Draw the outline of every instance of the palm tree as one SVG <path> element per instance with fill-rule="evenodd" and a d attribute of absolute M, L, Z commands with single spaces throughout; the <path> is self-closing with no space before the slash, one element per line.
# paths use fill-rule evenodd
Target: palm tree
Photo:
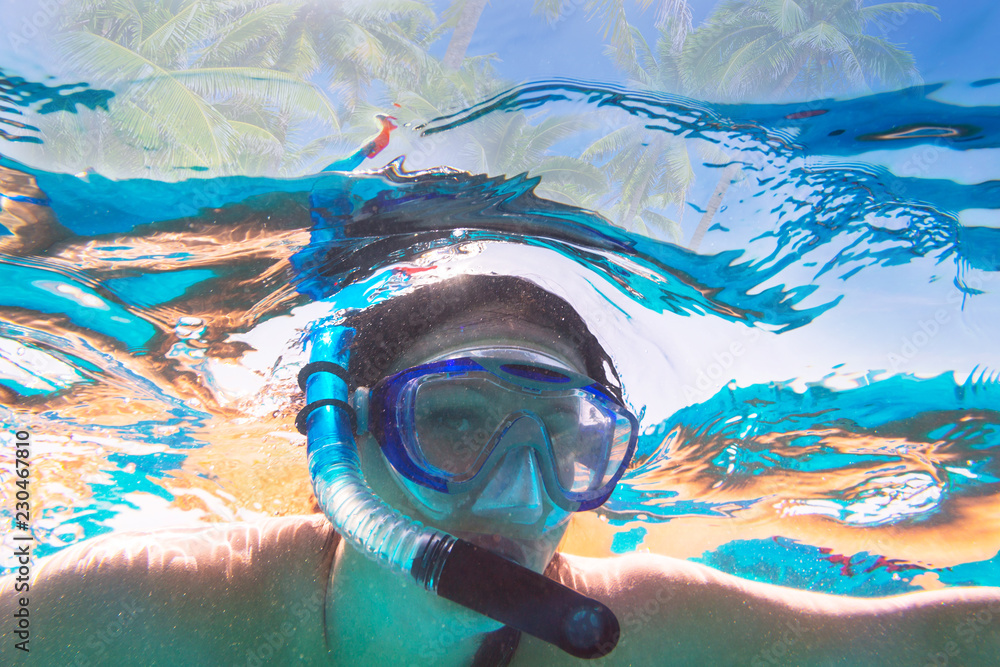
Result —
<path fill-rule="evenodd" d="M 879 26 L 887 17 L 898 17 L 910 12 L 922 12 L 937 15 L 933 7 L 917 2 L 891 2 L 865 7 L 860 0 L 730 0 L 718 8 L 702 27 L 692 33 L 683 51 L 686 84 L 693 93 L 711 98 L 741 101 L 753 97 L 775 100 L 793 94 L 809 99 L 832 94 L 866 92 L 877 86 L 894 87 L 919 82 L 912 55 L 887 40 L 869 33 L 870 28 Z"/>
<path fill-rule="evenodd" d="M 441 64 L 447 69 L 454 70 L 460 68 L 480 18 L 488 0 L 455 0 L 445 14 L 449 17 L 445 24 L 449 26 L 454 25 L 454 31 Z"/>
<path fill-rule="evenodd" d="M 677 204 L 683 216 L 685 194 L 694 177 L 686 145 L 681 140 L 633 124 L 594 141 L 583 153 L 583 158 L 599 166 L 610 183 L 609 196 L 599 200 L 591 197 L 586 204 L 623 227 L 648 234 L 655 230 L 657 234 L 675 241 L 679 240 L 680 223 L 665 216 L 662 209 Z M 599 18 L 607 45 L 606 52 L 627 75 L 631 86 L 653 90 L 677 90 L 679 83 L 676 54 L 691 27 L 691 11 L 687 0 L 635 0 L 639 10 L 644 11 L 655 5 L 655 23 L 661 34 L 656 51 L 650 48 L 642 34 L 628 23 L 625 0 L 586 0 L 582 7 L 593 17 Z M 535 0 L 533 12 L 552 23 L 561 19 L 569 6 L 562 0 Z"/>
<path fill-rule="evenodd" d="M 280 155 L 289 120 L 298 117 L 336 123 L 334 109 L 317 89 L 296 76 L 256 64 L 244 64 L 248 52 L 233 53 L 229 62 L 197 58 L 201 45 L 215 42 L 222 26 L 231 25 L 262 33 L 290 14 L 284 6 L 270 12 L 270 22 L 257 20 L 260 12 L 248 3 L 205 3 L 194 0 L 171 2 L 93 0 L 73 5 L 65 16 L 67 27 L 60 40 L 66 58 L 72 60 L 74 69 L 90 79 L 92 85 L 110 89 L 116 93 L 108 112 L 98 120 L 101 133 L 132 158 L 145 162 L 147 167 L 176 167 L 212 168 L 220 172 L 260 170 L 263 162 L 274 162 Z"/>
<path fill-rule="evenodd" d="M 661 210 L 673 204 L 679 204 L 682 214 L 684 198 L 693 174 L 684 140 L 657 131 L 647 135 L 638 125 L 628 125 L 601 138 L 588 147 L 583 158 L 600 162 L 613 187 L 613 202 L 602 214 L 627 229 L 650 235 L 652 228 L 676 243 L 680 239 L 680 223 L 665 216 Z"/>
<path fill-rule="evenodd" d="M 606 181 L 598 169 L 583 159 L 551 154 L 550 150 L 556 143 L 585 129 L 591 121 L 583 114 L 549 116 L 527 114 L 523 112 L 490 113 L 483 118 L 450 131 L 446 149 L 458 148 L 458 152 L 434 156 L 431 161 L 454 163 L 470 171 L 496 175 L 513 175 L 526 172 L 543 178 L 537 189 L 540 195 L 583 207 L 593 202 L 607 190 Z M 500 79 L 492 68 L 489 57 L 466 58 L 462 70 L 450 70 L 432 59 L 425 63 L 423 75 L 415 85 L 389 91 L 397 106 L 393 111 L 401 125 L 420 122 L 467 108 L 510 88 L 512 84 Z M 359 108 L 359 116 L 370 117 L 377 107 Z"/>
<path fill-rule="evenodd" d="M 589 12 L 591 18 L 595 17 L 599 18 L 604 39 L 609 40 L 608 45 L 611 49 L 616 64 L 623 70 L 630 70 L 637 59 L 638 53 L 642 46 L 637 40 L 637 33 L 627 19 L 625 0 L 582 0 L 585 11 Z M 661 30 L 667 29 L 670 33 L 672 42 L 678 47 L 682 44 L 687 32 L 691 27 L 692 15 L 688 0 L 635 0 L 640 10 L 645 11 L 655 3 L 655 26 Z M 533 7 L 533 14 L 539 15 L 552 24 L 562 18 L 568 8 L 565 0 L 535 0 Z"/>
<path fill-rule="evenodd" d="M 687 193 L 695 178 L 687 141 L 660 131 L 646 129 L 643 123 L 635 123 L 610 134 L 591 145 L 583 156 L 601 164 L 613 185 L 612 193 L 616 200 L 609 216 L 624 227 L 647 233 L 654 229 L 674 242 L 679 241 Z M 626 74 L 631 87 L 644 90 L 679 92 L 683 90 L 679 54 L 690 26 L 690 12 L 685 3 L 676 3 L 672 6 L 676 13 L 659 20 L 659 37 L 653 49 L 640 32 L 630 25 L 631 39 L 620 46 L 610 45 L 605 50 Z M 663 209 L 673 205 L 678 207 L 678 220 L 672 220 L 663 214 Z M 717 150 L 704 143 L 698 148 L 716 158 Z"/>
<path fill-rule="evenodd" d="M 445 20 L 441 27 L 454 29 L 443 62 L 444 68 L 454 70 L 460 67 L 488 0 L 453 0 L 444 14 Z M 604 38 L 626 58 L 635 51 L 632 31 L 627 19 L 624 0 L 580 0 L 585 9 L 591 16 L 599 18 Z M 642 12 L 655 3 L 656 7 L 656 23 L 658 27 L 670 21 L 677 27 L 684 25 L 689 29 L 691 25 L 691 11 L 687 0 L 634 0 Z M 554 23 L 562 18 L 570 7 L 565 0 L 534 0 L 532 14 L 541 16 L 550 23 Z M 683 41 L 683 34 L 677 34 L 677 42 Z"/>
<path fill-rule="evenodd" d="M 372 0 L 345 3 L 326 0 L 309 0 L 296 3 L 295 19 L 282 36 L 282 54 L 276 62 L 280 65 L 301 60 L 310 63 L 310 68 L 301 74 L 312 79 L 320 78 L 325 81 L 325 88 L 349 111 L 366 98 L 371 85 L 377 80 L 391 85 L 418 80 L 428 57 L 426 49 L 440 34 L 435 14 L 424 0 Z"/>
<path fill-rule="evenodd" d="M 327 93 L 336 101 L 342 121 L 339 133 L 318 137 L 289 153 L 287 162 L 292 173 L 313 172 L 353 150 L 370 137 L 373 118 L 393 114 L 389 104 L 373 105 L 368 100 L 372 87 L 378 82 L 390 90 L 407 89 L 425 78 L 425 71 L 438 65 L 427 53 L 428 47 L 442 32 L 434 13 L 424 0 L 367 0 L 363 2 L 342 3 L 325 0 L 298 2 L 295 19 L 284 32 L 280 42 L 282 50 L 276 61 L 282 68 L 301 61 L 303 77 L 315 82 L 322 82 Z"/>
<path fill-rule="evenodd" d="M 544 154 L 553 141 L 585 128 L 589 120 L 578 116 L 547 119 L 536 125 L 524 114 L 491 114 L 475 126 L 474 132 L 466 125 L 464 164 L 488 173 L 516 173 L 523 170 L 545 177 L 537 190 L 542 195 L 595 209 L 621 225 L 648 233 L 651 226 L 676 241 L 680 226 L 655 209 L 681 201 L 693 174 L 683 142 L 672 138 L 654 137 L 651 146 L 643 146 L 642 132 L 632 127 L 595 141 L 583 154 L 583 159 Z M 484 72 L 484 58 L 465 59 L 465 72 L 439 74 L 414 91 L 400 94 L 400 101 L 414 119 L 439 116 L 498 92 L 495 77 Z M 619 66 L 633 73 L 644 85 L 663 73 L 642 36 L 628 24 L 624 0 L 586 0 L 585 10 L 600 18 L 605 38 L 610 40 L 609 48 Z M 445 14 L 444 28 L 455 27 L 443 64 L 446 70 L 456 70 L 463 62 L 464 55 L 487 0 L 454 0 Z M 656 3 L 657 24 L 679 48 L 691 26 L 691 12 L 687 0 L 636 0 L 641 11 Z M 568 7 L 564 0 L 536 0 L 532 11 L 551 22 L 560 19 Z M 589 161 L 598 161 L 605 175 L 617 184 L 610 205 L 599 197 L 608 190 L 606 179 Z M 495 90 L 483 90 L 482 81 L 492 82 Z M 408 120 L 405 111 L 400 120 Z"/>
<path fill-rule="evenodd" d="M 690 34 L 681 53 L 680 71 L 687 88 L 694 95 L 739 102 L 751 97 L 775 100 L 793 94 L 809 99 L 834 94 L 865 92 L 876 86 L 899 86 L 920 81 L 912 55 L 884 39 L 867 33 L 868 29 L 889 17 L 915 12 L 936 13 L 930 5 L 911 2 L 891 2 L 865 7 L 860 0 L 788 0 L 781 2 L 766 0 L 732 0 L 720 6 L 702 27 Z M 729 166 L 724 169 L 690 243 L 693 250 L 700 244 L 738 171 L 737 167 Z"/>
<path fill-rule="evenodd" d="M 178 166 L 212 170 L 216 173 L 259 173 L 291 170 L 321 154 L 341 130 L 340 113 L 349 112 L 373 80 L 388 72 L 397 73 L 419 57 L 422 49 L 405 35 L 405 30 L 429 32 L 435 16 L 423 3 L 401 0 L 366 3 L 280 2 L 273 0 L 83 0 L 68 9 L 61 43 L 76 72 L 90 79 L 91 84 L 117 93 L 108 113 L 96 120 L 88 133 L 102 135 L 101 146 L 115 145 L 114 154 L 125 161 L 126 174 L 144 166 L 165 175 Z M 315 133 L 317 122 L 331 134 L 310 141 L 303 140 L 306 128 Z M 315 81 L 323 81 L 335 104 Z M 54 132 L 74 130 L 65 123 Z"/>

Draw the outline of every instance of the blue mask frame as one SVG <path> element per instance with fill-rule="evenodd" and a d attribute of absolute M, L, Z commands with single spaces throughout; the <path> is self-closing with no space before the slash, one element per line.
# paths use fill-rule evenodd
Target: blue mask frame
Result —
<path fill-rule="evenodd" d="M 607 501 L 633 458 L 637 446 L 638 420 L 603 386 L 589 377 L 560 368 L 505 358 L 501 356 L 466 357 L 433 362 L 414 367 L 387 377 L 377 383 L 368 396 L 366 422 L 388 461 L 399 474 L 423 487 L 450 494 L 466 493 L 482 485 L 488 471 L 496 466 L 510 448 L 503 446 L 503 435 L 518 419 L 527 418 L 537 422 L 543 441 L 528 446 L 535 450 L 540 461 L 548 461 L 541 468 L 546 490 L 554 502 L 567 511 L 585 511 L 598 507 Z M 575 492 L 564 487 L 555 471 L 555 453 L 549 434 L 539 417 L 528 411 L 511 413 L 488 443 L 483 443 L 484 454 L 471 474 L 451 475 L 415 459 L 411 452 L 419 450 L 415 437 L 412 413 L 400 407 L 413 382 L 430 375 L 465 376 L 471 373 L 484 373 L 505 389 L 531 397 L 577 390 L 586 396 L 588 403 L 619 424 L 624 420 L 628 426 L 628 444 L 612 475 L 604 474 L 598 487 Z M 612 443 L 606 443 L 605 469 L 612 465 Z"/>

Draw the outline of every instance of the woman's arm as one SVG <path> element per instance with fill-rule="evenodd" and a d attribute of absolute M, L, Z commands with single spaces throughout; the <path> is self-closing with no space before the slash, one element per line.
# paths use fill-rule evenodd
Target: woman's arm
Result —
<path fill-rule="evenodd" d="M 634 555 L 609 560 L 565 556 L 556 573 L 563 582 L 609 605 L 617 613 L 623 630 L 619 646 L 606 658 L 607 664 L 694 664 L 763 666 L 768 665 L 997 665 L 1000 654 L 1000 588 L 959 588 L 874 599 L 825 595 L 743 580 L 694 563 L 654 555 Z M 534 664 L 532 658 L 551 664 L 562 664 L 564 658 L 529 639 L 524 642 L 524 664 Z"/>
<path fill-rule="evenodd" d="M 91 540 L 38 563 L 28 592 L 16 592 L 14 577 L 0 579 L 0 616 L 3 620 L 0 656 L 15 657 L 16 629 L 9 621 L 21 597 L 27 597 L 30 616 L 30 658 L 38 664 L 86 665 L 111 664 L 244 664 L 254 654 L 274 655 L 325 652 L 322 630 L 322 614 L 334 534 L 323 518 L 297 517 L 250 524 L 117 535 Z"/>

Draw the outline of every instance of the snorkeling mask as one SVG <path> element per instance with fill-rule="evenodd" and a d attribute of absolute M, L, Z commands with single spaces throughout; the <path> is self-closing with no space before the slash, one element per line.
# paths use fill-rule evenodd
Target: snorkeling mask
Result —
<path fill-rule="evenodd" d="M 548 495 L 556 505 L 569 512 L 590 510 L 603 504 L 613 491 L 635 453 L 638 429 L 637 419 L 601 385 L 587 377 L 555 365 L 559 362 L 528 350 L 506 347 L 462 351 L 459 356 L 416 366 L 381 380 L 369 391 L 360 387 L 355 393 L 354 408 L 359 417 L 359 435 L 367 425 L 393 468 L 402 476 L 426 488 L 450 494 L 466 494 L 483 489 L 490 472 L 511 449 L 533 448 Z"/>
<path fill-rule="evenodd" d="M 616 645 L 621 631 L 616 617 L 607 606 L 488 550 L 406 517 L 377 498 L 363 479 L 353 434 L 358 419 L 348 400 L 348 357 L 354 329 L 332 326 L 318 330 L 311 337 L 310 361 L 298 375 L 308 402 L 296 418 L 296 426 L 308 436 L 308 463 L 316 498 L 327 517 L 353 546 L 383 566 L 410 577 L 429 591 L 556 646 L 578 658 L 597 658 L 608 654 Z M 594 382 L 563 370 L 536 364 L 511 364 L 481 356 L 428 364 L 387 378 L 372 390 L 371 410 L 361 410 L 362 416 L 379 415 L 381 436 L 401 460 L 409 460 L 426 483 L 460 484 L 472 482 L 490 462 L 500 459 L 502 435 L 523 419 L 538 420 L 545 436 L 540 452 L 558 461 L 557 442 L 563 442 L 555 417 L 572 394 L 578 415 L 594 413 L 595 432 L 581 426 L 576 434 L 583 438 L 576 451 L 591 454 L 587 473 L 562 465 L 546 480 L 580 507 L 606 497 L 625 469 L 635 445 L 636 421 Z M 427 458 L 442 454 L 422 451 L 424 447 L 448 446 L 425 421 L 430 414 L 419 410 L 426 398 L 417 395 L 437 381 L 455 382 L 464 378 L 510 401 L 515 397 L 527 407 L 509 414 L 460 466 L 435 465 Z M 416 419 L 424 427 L 407 448 L 406 423 Z M 403 394 L 411 394 L 408 408 L 385 411 L 393 396 L 406 404 Z M 602 466 L 595 462 L 598 455 L 609 460 Z M 426 405 L 443 405 L 437 399 Z M 627 439 L 623 420 L 629 424 Z"/>

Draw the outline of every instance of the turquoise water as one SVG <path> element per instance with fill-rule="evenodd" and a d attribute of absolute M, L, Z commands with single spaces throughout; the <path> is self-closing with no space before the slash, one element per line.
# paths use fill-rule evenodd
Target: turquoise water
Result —
<path fill-rule="evenodd" d="M 0 421 L 5 432 L 27 427 L 35 436 L 39 489 L 33 526 L 40 557 L 105 532 L 187 523 L 244 519 L 309 510 L 302 446 L 290 422 L 301 402 L 293 378 L 303 362 L 299 341 L 309 322 L 431 280 L 464 272 L 517 274 L 549 287 L 578 307 L 614 358 L 643 431 L 636 465 L 600 512 L 614 554 L 644 549 L 691 558 L 741 576 L 808 589 L 857 595 L 881 595 L 944 585 L 1000 585 L 1000 534 L 993 526 L 1000 497 L 1000 360 L 994 334 L 1000 315 L 995 278 L 1000 266 L 998 79 L 919 86 L 861 97 L 782 104 L 718 104 L 579 80 L 547 80 L 516 86 L 467 108 L 400 127 L 384 152 L 354 172 L 311 173 L 293 177 L 200 175 L 201 167 L 179 166 L 173 180 L 108 177 L 46 163 L 41 120 L 113 106 L 113 93 L 83 85 L 60 88 L 7 74 L 0 89 L 0 200 L 5 208 L 0 230 Z M 614 193 L 581 195 L 547 158 L 577 159 L 599 138 L 627 131 L 638 169 L 652 152 L 683 149 L 698 180 L 681 205 L 660 208 L 678 224 L 613 224 Z M 587 119 L 547 148 L 534 171 L 477 175 L 465 150 L 493 124 L 560 122 L 568 117 Z M 690 238 L 720 183 L 726 192 L 702 240 Z"/>

